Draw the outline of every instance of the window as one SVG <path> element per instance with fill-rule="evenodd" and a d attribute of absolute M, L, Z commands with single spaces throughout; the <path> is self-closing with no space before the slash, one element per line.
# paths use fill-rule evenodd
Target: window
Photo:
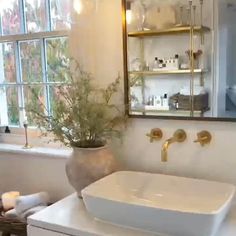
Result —
<path fill-rule="evenodd" d="M 44 112 L 52 113 L 53 106 L 56 96 L 55 90 L 58 85 L 65 84 L 66 80 L 61 76 L 57 75 L 61 73 L 68 67 L 69 58 L 68 35 L 71 25 L 71 11 L 70 0 L 7 0 L 0 3 L 0 125 L 20 126 L 23 122 L 26 114 L 30 125 L 34 126 L 33 120 L 25 113 L 25 109 L 28 104 L 33 105 Z M 37 94 L 39 100 L 32 92 Z"/>

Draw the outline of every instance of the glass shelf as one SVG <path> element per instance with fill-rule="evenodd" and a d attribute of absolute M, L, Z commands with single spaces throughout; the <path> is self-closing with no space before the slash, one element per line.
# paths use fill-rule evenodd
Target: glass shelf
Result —
<path fill-rule="evenodd" d="M 134 75 L 143 75 L 150 76 L 161 75 L 178 74 L 190 74 L 193 72 L 189 69 L 185 70 L 168 70 L 152 71 L 129 71 L 129 74 Z M 209 72 L 205 69 L 194 69 L 194 73 L 197 74 L 206 73 Z"/>
<path fill-rule="evenodd" d="M 184 117 L 182 116 L 190 117 L 191 115 L 191 111 L 189 110 L 154 110 L 150 109 L 152 110 L 145 109 L 147 110 L 141 109 L 131 109 L 130 111 L 130 115 L 141 115 L 145 114 L 145 115 L 162 116 L 167 116 Z M 205 109 L 207 110 L 199 111 L 194 111 L 194 117 L 203 117 L 203 114 L 209 110 L 210 109 Z"/>
<path fill-rule="evenodd" d="M 128 37 L 147 37 L 154 36 L 169 35 L 173 35 L 190 33 L 191 27 L 189 26 L 184 26 L 182 27 L 176 27 L 167 29 L 152 31 L 154 30 L 140 31 L 134 32 L 130 32 L 128 33 Z M 194 32 L 197 33 L 201 34 L 202 33 L 210 32 L 211 30 L 210 28 L 203 26 L 195 26 L 194 28 Z"/>

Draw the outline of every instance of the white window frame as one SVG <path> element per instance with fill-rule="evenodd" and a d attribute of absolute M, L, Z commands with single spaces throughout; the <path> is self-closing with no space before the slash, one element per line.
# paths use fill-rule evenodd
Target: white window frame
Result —
<path fill-rule="evenodd" d="M 44 94 L 46 102 L 46 107 L 48 111 L 50 110 L 49 93 L 48 89 L 49 85 L 53 86 L 54 85 L 63 84 L 63 82 L 50 82 L 47 77 L 46 70 L 47 72 L 46 45 L 46 40 L 49 39 L 66 37 L 69 38 L 69 30 L 52 31 L 51 6 L 51 0 L 45 0 L 46 2 L 47 29 L 47 32 L 26 33 L 26 20 L 24 8 L 24 4 L 25 0 L 18 0 L 20 9 L 21 19 L 21 24 L 22 28 L 20 31 L 25 33 L 14 35 L 9 35 L 0 36 L 0 43 L 14 43 L 15 56 L 16 74 L 16 83 L 3 83 L 3 79 L 1 82 L 1 78 L 5 79 L 4 78 L 3 61 L 3 56 L 0 60 L 0 67 L 2 63 L 2 71 L 3 77 L 0 73 L 0 89 L 12 86 L 18 89 L 18 94 L 19 118 L 19 126 L 9 125 L 9 123 L 3 121 L 9 120 L 7 116 L 7 108 L 6 93 L 0 91 L 0 99 L 1 103 L 0 110 L 0 125 L 7 125 L 13 127 L 18 127 L 22 128 L 23 126 L 25 110 L 25 104 L 23 90 L 23 86 L 35 85 L 39 85 L 44 86 L 45 89 Z M 19 43 L 23 41 L 30 41 L 32 40 L 40 40 L 41 49 L 42 67 L 43 71 L 42 78 L 42 82 L 27 83 L 23 81 L 21 70 L 20 48 Z M 0 14 L 0 33 L 2 34 L 1 23 L 2 17 Z M 0 57 L 2 52 L 2 48 L 0 51 Z"/>

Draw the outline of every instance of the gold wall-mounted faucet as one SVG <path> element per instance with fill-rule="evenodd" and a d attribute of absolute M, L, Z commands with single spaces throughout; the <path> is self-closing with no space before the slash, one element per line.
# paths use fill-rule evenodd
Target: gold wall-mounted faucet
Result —
<path fill-rule="evenodd" d="M 204 145 L 210 144 L 210 143 L 212 139 L 212 135 L 208 131 L 204 130 L 205 131 L 202 131 L 197 134 L 197 139 L 193 142 L 198 143 L 200 143 L 201 146 L 206 146 Z"/>
<path fill-rule="evenodd" d="M 163 135 L 163 134 L 162 130 L 158 128 L 155 128 L 151 130 L 150 133 L 146 134 L 146 136 L 150 138 L 150 142 L 153 143 L 154 141 L 158 141 L 162 139 Z"/>
<path fill-rule="evenodd" d="M 168 152 L 169 146 L 173 143 L 178 142 L 176 143 L 181 143 L 185 141 L 187 137 L 186 132 L 184 130 L 180 129 L 178 130 L 174 133 L 173 137 L 165 141 L 165 142 L 162 147 L 161 154 L 161 161 L 163 162 L 167 162 L 168 160 Z"/>

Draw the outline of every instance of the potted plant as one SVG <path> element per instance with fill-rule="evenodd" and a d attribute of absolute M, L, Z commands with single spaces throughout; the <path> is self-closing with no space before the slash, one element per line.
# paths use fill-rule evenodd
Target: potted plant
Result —
<path fill-rule="evenodd" d="M 82 189 L 91 183 L 117 170 L 118 165 L 107 144 L 110 139 L 114 136 L 120 138 L 122 133 L 126 119 L 123 110 L 113 103 L 112 99 L 117 92 L 120 85 L 120 76 L 105 89 L 101 89 L 96 86 L 92 77 L 88 72 L 83 71 L 76 61 L 69 71 L 60 76 L 67 77 L 68 83 L 65 85 L 61 85 L 56 88 L 57 101 L 53 105 L 53 111 L 51 115 L 45 115 L 40 112 L 38 108 L 32 107 L 28 107 L 28 111 L 33 117 L 35 122 L 48 133 L 52 133 L 56 141 L 60 141 L 67 146 L 73 148 L 73 152 L 66 165 L 66 172 L 70 183 L 76 190 L 79 196 Z"/>

